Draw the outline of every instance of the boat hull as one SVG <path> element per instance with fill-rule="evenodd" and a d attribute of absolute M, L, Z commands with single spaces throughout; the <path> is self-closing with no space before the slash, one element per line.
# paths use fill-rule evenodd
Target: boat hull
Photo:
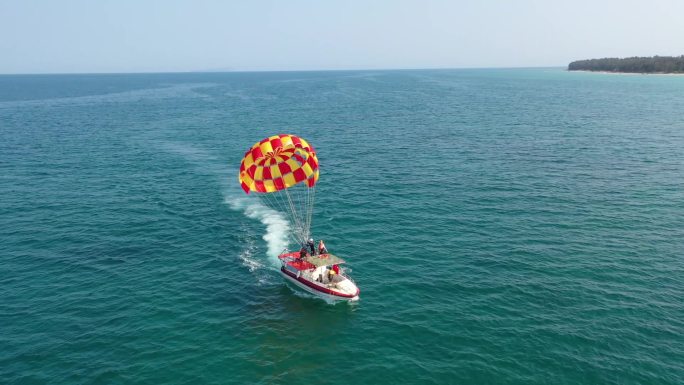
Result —
<path fill-rule="evenodd" d="M 300 277 L 281 267 L 280 271 L 283 276 L 288 282 L 305 291 L 330 301 L 357 301 L 359 298 L 359 291 L 357 287 L 356 294 L 347 294 L 328 289 L 307 280 L 300 276 Z"/>

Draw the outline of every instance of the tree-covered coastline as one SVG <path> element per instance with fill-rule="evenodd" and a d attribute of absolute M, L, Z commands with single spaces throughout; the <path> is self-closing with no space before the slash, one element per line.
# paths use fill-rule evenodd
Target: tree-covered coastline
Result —
<path fill-rule="evenodd" d="M 607 58 L 582 60 L 571 62 L 568 66 L 569 71 L 583 70 L 584 71 L 597 71 L 623 73 L 684 73 L 684 55 L 677 57 L 665 56 L 643 57 L 617 58 Z"/>

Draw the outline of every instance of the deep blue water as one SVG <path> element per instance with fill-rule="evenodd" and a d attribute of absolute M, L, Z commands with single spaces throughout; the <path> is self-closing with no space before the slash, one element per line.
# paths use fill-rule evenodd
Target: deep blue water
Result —
<path fill-rule="evenodd" d="M 398 384 L 684 384 L 684 77 L 571 73 L 556 69 L 16 76 L 0 76 L 0 382 L 11 384 L 201 384 Z M 292 291 L 278 274 L 275 256 L 285 245 L 283 219 L 240 191 L 236 176 L 242 155 L 254 142 L 275 133 L 292 133 L 308 139 L 317 149 L 321 170 L 313 230 L 333 252 L 346 258 L 361 289 L 360 302 L 331 304 Z"/>

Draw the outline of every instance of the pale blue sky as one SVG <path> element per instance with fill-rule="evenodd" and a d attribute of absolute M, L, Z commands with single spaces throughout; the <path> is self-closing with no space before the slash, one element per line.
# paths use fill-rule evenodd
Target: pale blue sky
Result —
<path fill-rule="evenodd" d="M 0 73 L 148 72 L 165 71 L 238 70 L 277 70 L 415 68 L 562 66 L 575 59 L 614 56 L 684 55 L 684 0 L 619 1 L 615 0 L 506 0 L 459 1 L 321 0 L 256 0 L 234 1 L 202 0 L 0 0 Z"/>

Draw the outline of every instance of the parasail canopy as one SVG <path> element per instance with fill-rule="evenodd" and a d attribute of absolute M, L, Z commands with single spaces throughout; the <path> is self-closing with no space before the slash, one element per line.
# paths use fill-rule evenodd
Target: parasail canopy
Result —
<path fill-rule="evenodd" d="M 305 140 L 293 135 L 281 134 L 266 138 L 256 143 L 246 152 L 241 164 L 239 177 L 242 188 L 248 194 L 252 191 L 263 193 L 269 193 L 282 190 L 303 182 L 309 187 L 313 187 L 319 178 L 318 163 L 315 151 Z"/>
<path fill-rule="evenodd" d="M 239 175 L 239 181 L 242 188 L 246 193 L 256 192 L 265 204 L 270 208 L 287 214 L 291 224 L 290 233 L 298 243 L 304 244 L 309 237 L 314 205 L 315 187 L 319 177 L 319 165 L 314 148 L 305 140 L 295 135 L 279 134 L 264 139 L 254 144 L 245 154 L 240 166 Z"/>

